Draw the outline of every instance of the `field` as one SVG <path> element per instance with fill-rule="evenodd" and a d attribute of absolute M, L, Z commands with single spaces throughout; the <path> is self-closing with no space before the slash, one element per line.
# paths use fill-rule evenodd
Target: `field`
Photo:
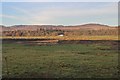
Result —
<path fill-rule="evenodd" d="M 111 35 L 97 36 L 83 36 L 85 35 L 81 36 L 74 36 L 70 35 L 72 36 L 62 36 L 64 37 L 58 36 L 21 36 L 23 37 L 19 36 L 14 36 L 16 37 L 8 36 L 0 36 L 0 39 L 51 39 L 64 40 L 118 40 L 118 35 Z"/>
<path fill-rule="evenodd" d="M 8 78 L 6 77 L 15 78 L 117 78 L 118 76 L 118 41 L 84 41 L 80 43 L 68 44 L 67 42 L 58 44 L 46 45 L 48 44 L 42 45 L 35 44 L 37 45 L 30 44 L 26 44 L 26 42 L 23 44 L 19 43 L 15 43 L 18 41 L 13 42 L 7 41 L 9 42 L 3 40 L 3 78 Z"/>

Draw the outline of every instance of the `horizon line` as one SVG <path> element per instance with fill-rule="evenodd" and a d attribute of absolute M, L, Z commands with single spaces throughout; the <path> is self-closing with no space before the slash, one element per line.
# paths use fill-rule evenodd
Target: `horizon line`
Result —
<path fill-rule="evenodd" d="M 103 25 L 113 27 L 118 27 L 120 25 L 112 25 L 100 23 L 83 23 L 81 24 L 67 24 L 69 25 L 61 24 L 18 24 L 10 25 L 0 24 L 2 26 L 9 27 L 22 25 L 47 25 L 60 26 L 76 26 L 80 25 L 93 24 Z"/>

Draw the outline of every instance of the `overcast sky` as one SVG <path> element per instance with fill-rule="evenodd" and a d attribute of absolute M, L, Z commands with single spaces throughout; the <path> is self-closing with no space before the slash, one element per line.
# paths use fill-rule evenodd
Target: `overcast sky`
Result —
<path fill-rule="evenodd" d="M 0 0 L 3 2 L 119 2 L 119 0 Z"/>
<path fill-rule="evenodd" d="M 90 23 L 97 23 L 111 25 L 115 26 L 118 25 L 118 3 L 116 2 L 2 2 L 2 12 L 0 12 L 0 18 L 2 18 L 2 25 L 8 25 L 6 26 L 13 25 L 30 24 L 36 25 L 37 24 L 46 24 L 63 25 L 76 25 Z"/>

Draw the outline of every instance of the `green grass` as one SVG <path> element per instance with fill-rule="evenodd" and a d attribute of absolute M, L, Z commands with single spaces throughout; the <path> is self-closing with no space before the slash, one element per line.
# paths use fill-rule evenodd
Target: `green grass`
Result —
<path fill-rule="evenodd" d="M 82 44 L 68 44 L 60 45 L 44 46 L 40 46 L 36 45 L 32 46 L 28 45 L 18 44 L 8 43 L 10 44 L 3 44 L 3 77 L 11 77 L 16 78 L 14 77 L 20 78 L 29 77 L 37 78 L 35 77 L 44 78 L 51 78 L 49 77 L 56 78 L 65 78 L 63 77 L 70 78 L 99 78 L 97 77 L 104 78 L 113 78 L 118 76 L 117 72 L 118 72 L 117 66 L 118 64 L 118 56 L 117 51 L 111 49 L 111 46 L 99 45 L 92 44 L 88 45 Z M 7 74 L 6 64 L 5 57 L 7 57 L 8 64 L 8 68 L 9 74 Z M 110 49 L 112 50 L 107 50 Z"/>

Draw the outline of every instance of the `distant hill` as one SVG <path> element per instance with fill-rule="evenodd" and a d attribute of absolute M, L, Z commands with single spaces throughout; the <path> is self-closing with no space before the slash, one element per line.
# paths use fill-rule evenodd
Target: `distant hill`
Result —
<path fill-rule="evenodd" d="M 8 31 L 21 30 L 27 30 L 32 31 L 42 28 L 40 29 L 53 30 L 78 30 L 82 29 L 87 30 L 94 30 L 107 29 L 117 29 L 117 27 L 113 26 L 104 25 L 100 24 L 83 24 L 85 25 L 81 25 L 69 26 L 57 25 L 59 26 L 51 25 L 17 25 L 6 27 L 1 25 L 2 28 L 0 28 L 4 31 Z"/>
<path fill-rule="evenodd" d="M 85 29 L 94 30 L 107 29 L 116 29 L 118 27 L 114 26 L 111 26 L 99 24 L 83 24 L 85 25 L 81 25 L 77 26 L 81 28 L 79 29 Z"/>
<path fill-rule="evenodd" d="M 20 25 L 8 26 L 10 27 L 3 26 L 1 25 L 0 29 L 0 33 L 3 33 L 1 34 L 0 35 L 5 36 L 58 36 L 60 34 L 64 34 L 66 36 L 79 36 L 83 35 L 92 36 L 96 36 L 111 35 L 116 35 L 117 37 L 118 33 L 118 27 L 105 25 L 99 24 L 86 24 L 82 25 L 78 25 L 70 26 L 56 25 L 58 26 L 54 25 Z M 120 31 L 120 28 L 119 29 Z"/>

